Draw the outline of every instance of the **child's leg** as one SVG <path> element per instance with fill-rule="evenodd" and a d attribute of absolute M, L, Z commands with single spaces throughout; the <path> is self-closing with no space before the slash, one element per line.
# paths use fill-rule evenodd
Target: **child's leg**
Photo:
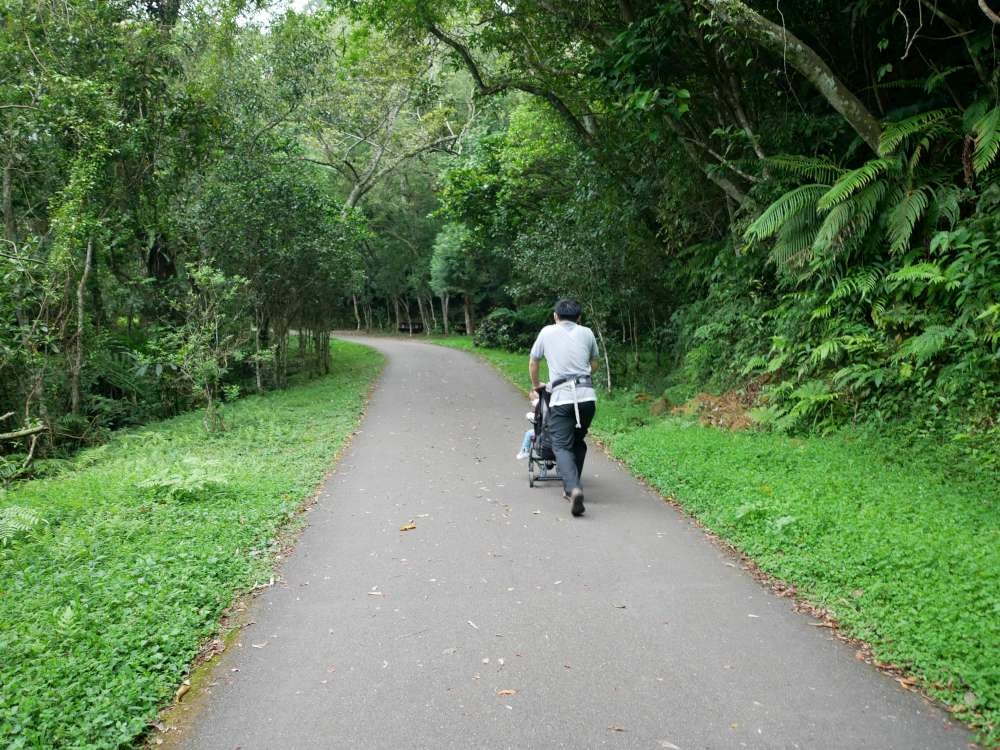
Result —
<path fill-rule="evenodd" d="M 525 434 L 522 442 L 521 451 L 525 453 L 529 452 L 534 438 L 534 430 L 527 430 Z"/>

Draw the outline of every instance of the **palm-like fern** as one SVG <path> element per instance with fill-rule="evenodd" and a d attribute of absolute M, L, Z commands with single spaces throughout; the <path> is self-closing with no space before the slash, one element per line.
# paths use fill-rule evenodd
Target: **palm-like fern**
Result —
<path fill-rule="evenodd" d="M 866 187 L 879 177 L 893 170 L 898 170 L 900 166 L 899 159 L 891 157 L 881 157 L 867 162 L 859 168 L 850 171 L 843 175 L 817 202 L 817 209 L 821 211 L 827 211 L 846 200 Z"/>
<path fill-rule="evenodd" d="M 825 184 L 809 184 L 794 189 L 784 194 L 771 204 L 745 231 L 744 235 L 745 239 L 751 242 L 758 242 L 773 236 L 778 232 L 785 223 L 805 210 L 809 210 L 814 212 L 817 200 L 829 190 L 830 186 Z"/>
<path fill-rule="evenodd" d="M 958 110 L 948 108 L 926 112 L 886 125 L 880 144 L 880 156 L 848 172 L 829 161 L 808 157 L 780 156 L 764 160 L 766 168 L 815 182 L 794 189 L 776 199 L 746 231 L 744 237 L 751 244 L 776 237 L 770 259 L 780 268 L 799 267 L 803 260 L 837 251 L 852 251 L 882 242 L 892 255 L 903 254 L 913 243 L 915 237 L 944 224 L 952 226 L 958 221 L 963 190 L 923 164 L 928 155 L 936 155 L 935 144 L 946 138 L 961 139 Z M 1000 107 L 984 114 L 976 113 L 976 169 L 985 168 L 1000 151 Z"/>
<path fill-rule="evenodd" d="M 880 138 L 879 149 L 880 155 L 886 156 L 896 152 L 900 147 L 918 136 L 922 139 L 933 139 L 954 130 L 953 122 L 957 116 L 957 110 L 949 108 L 924 112 L 896 122 L 888 123 L 885 127 Z"/>
<path fill-rule="evenodd" d="M 972 158 L 973 167 L 977 174 L 981 174 L 986 171 L 1000 152 L 1000 105 L 988 112 L 972 126 L 975 137 L 975 146 Z"/>
<path fill-rule="evenodd" d="M 922 186 L 913 190 L 905 192 L 900 200 L 892 209 L 887 218 L 887 232 L 890 245 L 890 253 L 896 255 L 907 249 L 916 226 L 927 210 L 930 202 L 928 198 L 928 190 Z"/>
<path fill-rule="evenodd" d="M 831 184 L 835 182 L 844 174 L 845 170 L 827 159 L 797 155 L 775 155 L 762 160 L 762 165 L 774 173 L 811 181 L 817 183 Z"/>

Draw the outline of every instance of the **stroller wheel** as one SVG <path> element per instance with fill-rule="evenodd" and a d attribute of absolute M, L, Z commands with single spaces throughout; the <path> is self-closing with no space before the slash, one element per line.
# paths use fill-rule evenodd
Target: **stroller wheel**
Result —
<path fill-rule="evenodd" d="M 534 488 L 534 481 L 533 460 L 529 456 L 528 465 L 528 474 L 529 488 Z"/>

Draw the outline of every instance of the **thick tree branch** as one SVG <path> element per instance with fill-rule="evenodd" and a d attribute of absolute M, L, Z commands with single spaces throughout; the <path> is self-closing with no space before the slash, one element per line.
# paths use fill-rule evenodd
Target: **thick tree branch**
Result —
<path fill-rule="evenodd" d="M 989 7 L 987 0 L 979 0 L 978 3 L 979 7 L 989 20 L 994 24 L 1000 24 L 1000 15 L 999 15 Z"/>
<path fill-rule="evenodd" d="M 877 153 L 881 132 L 881 125 L 851 90 L 837 77 L 829 66 L 813 49 L 787 30 L 758 13 L 739 0 L 704 0 L 720 19 L 745 36 L 775 54 L 780 54 L 822 94 L 833 108 L 839 112 L 871 149 Z"/>
<path fill-rule="evenodd" d="M 43 425 L 39 425 L 37 426 L 16 431 L 4 433 L 0 433 L 0 440 L 13 440 L 38 434 L 42 432 L 47 428 Z"/>
<path fill-rule="evenodd" d="M 468 47 L 433 24 L 428 24 L 427 28 L 430 34 L 449 47 L 460 57 L 475 83 L 478 94 L 482 96 L 491 96 L 512 89 L 518 90 L 546 99 L 581 139 L 587 143 L 592 143 L 594 134 L 556 93 L 537 84 L 525 81 L 513 80 L 504 80 L 490 84 L 484 79 L 482 72 L 472 55 Z"/>
<path fill-rule="evenodd" d="M 734 200 L 737 204 L 742 205 L 748 198 L 747 194 L 727 178 L 713 170 L 708 169 L 702 160 L 696 148 L 685 135 L 676 121 L 666 116 L 665 121 L 677 137 L 685 152 L 691 160 L 707 178 L 719 187 L 728 196 Z"/>

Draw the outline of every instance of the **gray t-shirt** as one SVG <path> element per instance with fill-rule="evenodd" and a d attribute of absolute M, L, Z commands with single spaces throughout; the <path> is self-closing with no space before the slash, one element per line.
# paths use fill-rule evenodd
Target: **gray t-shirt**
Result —
<path fill-rule="evenodd" d="M 534 360 L 545 359 L 548 365 L 550 382 L 569 376 L 591 374 L 590 361 L 598 359 L 599 353 L 595 337 L 590 328 L 569 321 L 563 321 L 544 327 L 540 332 L 530 352 L 530 358 Z M 573 390 L 569 385 L 555 389 L 549 404 L 556 405 L 573 403 Z M 596 395 L 593 388 L 577 386 L 576 391 L 577 402 L 596 401 Z"/>

